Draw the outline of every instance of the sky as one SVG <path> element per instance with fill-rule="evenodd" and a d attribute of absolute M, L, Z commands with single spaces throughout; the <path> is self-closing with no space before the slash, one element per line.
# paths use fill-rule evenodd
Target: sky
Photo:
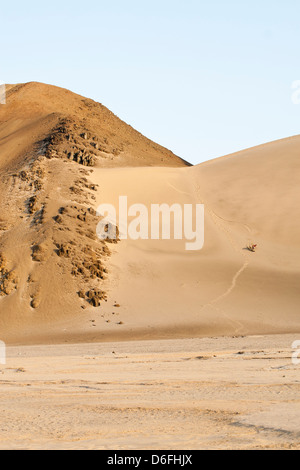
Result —
<path fill-rule="evenodd" d="M 170 149 L 176 154 L 194 164 L 267 142 L 300 133 L 300 92 L 295 99 L 295 94 L 300 87 L 300 26 L 300 0 L 254 0 L 250 1 L 198 0 L 114 0 L 56 1 L 17 1 L 0 4 L 0 81 L 7 83 L 42 82 L 63 87 L 102 103 L 123 120 L 151 139 Z"/>

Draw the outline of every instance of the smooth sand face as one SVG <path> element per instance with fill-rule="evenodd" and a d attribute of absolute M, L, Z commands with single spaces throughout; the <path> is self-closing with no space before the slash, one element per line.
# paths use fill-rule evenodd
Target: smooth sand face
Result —
<path fill-rule="evenodd" d="M 16 347 L 8 349 L 7 366 L 1 366 L 0 384 L 1 424 L 0 449 L 11 449 L 167 449 L 300 449 L 299 365 L 293 365 L 291 360 L 292 342 L 296 339 L 295 335 L 263 337 L 197 339 L 114 343 Z"/>
<path fill-rule="evenodd" d="M 287 333 L 300 330 L 299 308 L 300 224 L 300 210 L 296 202 L 300 198 L 298 146 L 300 140 L 296 138 L 290 141 L 257 148 L 238 155 L 221 159 L 189 169 L 164 169 L 150 168 L 99 170 L 94 176 L 100 186 L 97 202 L 109 202 L 118 207 L 118 195 L 128 195 L 128 204 L 142 203 L 149 207 L 151 203 L 188 204 L 204 203 L 205 209 L 205 245 L 201 251 L 189 252 L 182 241 L 125 240 L 117 246 L 111 261 L 112 276 L 107 288 L 112 298 L 120 303 L 121 308 L 117 310 L 124 324 L 122 330 L 153 336 L 170 337 L 174 334 L 187 336 L 195 332 L 199 335 Z M 257 250 L 254 254 L 245 249 L 250 242 L 258 244 Z M 278 168 L 280 157 L 285 158 L 283 166 L 288 165 L 289 170 L 281 172 Z M 113 325 L 108 325 L 108 330 L 117 331 Z M 297 216 L 290 217 L 293 210 Z"/>

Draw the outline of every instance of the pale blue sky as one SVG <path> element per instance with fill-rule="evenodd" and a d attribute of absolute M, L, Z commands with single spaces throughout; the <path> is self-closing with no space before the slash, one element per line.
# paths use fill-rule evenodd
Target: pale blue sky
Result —
<path fill-rule="evenodd" d="M 0 33 L 1 45 L 0 80 L 9 83 L 36 81 L 62 86 L 101 102 L 121 118 L 151 139 L 169 148 L 182 157 L 196 163 L 269 141 L 300 133 L 300 106 L 291 103 L 292 82 L 300 79 L 300 0 L 207 1 L 195 0 L 161 0 L 59 1 L 43 2 L 30 0 L 0 4 Z"/>

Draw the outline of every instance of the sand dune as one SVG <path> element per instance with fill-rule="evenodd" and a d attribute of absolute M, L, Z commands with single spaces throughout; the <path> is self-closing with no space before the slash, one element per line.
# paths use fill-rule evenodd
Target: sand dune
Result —
<path fill-rule="evenodd" d="M 133 330 L 138 325 L 145 335 L 171 336 L 175 334 L 189 335 L 193 332 L 199 335 L 277 333 L 299 331 L 299 313 L 300 211 L 296 202 L 300 199 L 300 179 L 298 151 L 300 144 L 300 139 L 297 137 L 219 159 L 189 169 L 124 169 L 106 170 L 98 176 L 99 190 L 99 203 L 103 199 L 117 203 L 117 194 L 128 194 L 130 202 L 140 201 L 148 206 L 152 203 L 205 203 L 205 244 L 203 250 L 196 252 L 187 252 L 180 241 L 122 241 L 112 259 L 116 274 L 111 279 L 113 297 L 117 297 L 123 307 L 120 311 L 125 324 Z M 255 254 L 245 249 L 249 243 L 259 244 Z"/>
<path fill-rule="evenodd" d="M 121 121 L 103 106 L 65 90 L 40 84 L 9 86 L 7 105 L 0 107 L 0 168 L 1 174 L 0 259 L 0 320 L 1 338 L 9 343 L 26 343 L 95 341 L 225 335 L 239 335 L 299 332 L 300 230 L 300 179 L 299 162 L 300 136 L 282 140 L 192 167 L 169 151 L 153 143 Z M 205 204 L 205 246 L 200 252 L 187 252 L 181 240 L 123 240 L 117 243 L 100 242 L 96 236 L 97 217 L 95 211 L 101 203 L 117 203 L 120 195 L 127 195 L 129 203 L 142 203 L 149 207 L 153 203 Z M 245 249 L 249 242 L 259 245 L 255 254 Z"/>

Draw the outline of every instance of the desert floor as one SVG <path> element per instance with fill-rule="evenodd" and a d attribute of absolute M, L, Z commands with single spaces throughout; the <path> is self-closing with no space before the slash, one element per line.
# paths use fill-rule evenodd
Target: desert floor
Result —
<path fill-rule="evenodd" d="M 300 449 L 300 366 L 292 363 L 292 344 L 300 335 L 259 336 L 120 342 L 113 343 L 75 344 L 7 347 L 7 364 L 0 366 L 0 449 L 241 449 Z"/>

